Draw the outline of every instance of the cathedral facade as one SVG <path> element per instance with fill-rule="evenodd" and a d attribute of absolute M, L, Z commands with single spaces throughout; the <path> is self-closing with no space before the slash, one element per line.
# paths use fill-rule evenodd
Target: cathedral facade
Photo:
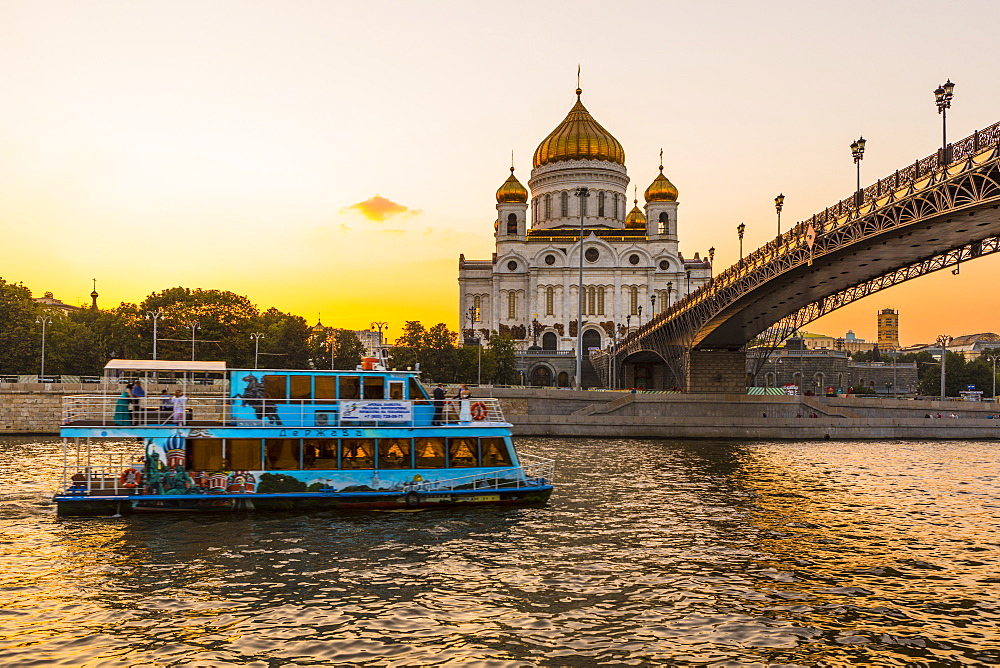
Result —
<path fill-rule="evenodd" d="M 581 102 L 581 89 L 576 89 L 577 101 L 563 121 L 537 146 L 527 190 L 513 172 L 496 193 L 495 252 L 490 260 L 459 259 L 460 323 L 466 339 L 485 337 L 492 331 L 510 334 L 520 345 L 526 384 L 573 386 L 574 364 L 578 333 L 582 334 L 584 349 L 605 348 L 665 308 L 712 279 L 710 258 L 684 258 L 678 247 L 678 191 L 663 173 L 662 158 L 659 172 L 644 192 L 644 207 L 638 208 L 637 188 L 630 209 L 624 147 L 594 119 Z M 579 322 L 581 288 L 583 299 L 582 329 Z M 580 279 L 581 254 L 583 267 L 582 287 Z"/>

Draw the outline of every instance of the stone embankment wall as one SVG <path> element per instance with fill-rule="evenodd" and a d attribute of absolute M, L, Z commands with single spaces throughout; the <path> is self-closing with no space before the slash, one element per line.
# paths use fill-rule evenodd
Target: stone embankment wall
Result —
<path fill-rule="evenodd" d="M 815 439 L 1000 439 L 1000 404 L 830 397 L 759 396 L 712 394 L 638 394 L 573 390 L 474 387 L 475 397 L 497 396 L 516 435 L 660 438 Z M 0 434 L 57 434 L 62 417 L 62 400 L 65 395 L 102 393 L 100 385 L 28 384 L 7 384 L 0 386 Z M 161 390 L 153 386 L 146 391 L 153 396 Z M 943 415 L 942 419 L 927 419 L 927 415 Z"/>

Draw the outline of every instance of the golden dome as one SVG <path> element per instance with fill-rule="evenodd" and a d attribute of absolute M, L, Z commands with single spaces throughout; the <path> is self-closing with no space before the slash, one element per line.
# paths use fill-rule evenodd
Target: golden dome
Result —
<path fill-rule="evenodd" d="M 513 174 L 515 167 L 510 167 L 511 175 L 498 190 L 496 194 L 497 203 L 526 203 L 528 198 L 528 192 Z"/>
<path fill-rule="evenodd" d="M 627 216 L 625 223 L 626 229 L 645 229 L 647 220 L 646 217 L 642 210 L 637 207 L 637 199 L 633 201 L 635 205 Z"/>
<path fill-rule="evenodd" d="M 675 202 L 678 198 L 678 189 L 663 175 L 663 167 L 661 163 L 659 174 L 645 191 L 644 196 L 646 202 Z"/>
<path fill-rule="evenodd" d="M 533 156 L 533 167 L 566 160 L 602 160 L 624 165 L 625 155 L 622 145 L 594 119 L 582 104 L 580 97 L 581 91 L 578 87 L 577 92 L 578 98 L 576 103 L 562 122 L 540 143 Z"/>

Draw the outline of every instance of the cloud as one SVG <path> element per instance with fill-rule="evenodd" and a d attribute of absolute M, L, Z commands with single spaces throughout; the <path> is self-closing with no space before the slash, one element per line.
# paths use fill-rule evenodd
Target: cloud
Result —
<path fill-rule="evenodd" d="M 367 200 L 349 206 L 343 211 L 357 211 L 366 218 L 373 221 L 382 222 L 391 217 L 402 215 L 418 215 L 422 211 L 409 208 L 376 194 Z"/>

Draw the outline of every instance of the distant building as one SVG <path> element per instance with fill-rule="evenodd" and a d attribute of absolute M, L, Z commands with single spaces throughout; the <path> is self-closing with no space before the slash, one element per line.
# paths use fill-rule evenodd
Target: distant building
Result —
<path fill-rule="evenodd" d="M 43 297 L 34 298 L 35 302 L 61 311 L 66 314 L 82 310 L 81 307 L 69 305 L 54 297 L 52 292 L 45 292 Z"/>
<path fill-rule="evenodd" d="M 831 350 L 844 351 L 850 353 L 872 350 L 873 344 L 863 339 L 858 339 L 853 331 L 849 330 L 844 337 L 837 338 L 826 335 L 806 333 L 797 334 L 786 340 L 784 344 L 787 348 L 789 341 L 801 339 L 807 349 L 814 350 Z"/>
<path fill-rule="evenodd" d="M 897 310 L 886 308 L 878 312 L 877 321 L 878 345 L 881 350 L 897 350 L 901 347 L 899 340 L 899 314 Z"/>
<path fill-rule="evenodd" d="M 979 333 L 954 337 L 948 345 L 948 351 L 960 354 L 970 361 L 978 358 L 983 351 L 990 348 L 1000 348 L 1000 335 L 993 333 Z M 901 352 L 928 352 L 936 357 L 940 356 L 941 346 L 935 343 L 913 345 Z"/>
<path fill-rule="evenodd" d="M 858 363 L 850 359 L 846 350 L 801 348 L 796 340 L 788 346 L 775 350 L 767 359 L 753 381 L 755 386 L 770 387 L 783 387 L 791 385 L 801 388 L 803 393 L 810 392 L 819 395 L 825 394 L 831 390 L 845 393 L 851 388 L 857 389 L 864 387 L 878 395 L 912 396 L 917 392 L 918 372 L 916 363 L 896 363 L 892 360 L 880 362 Z M 752 372 L 752 362 L 748 359 L 748 372 Z"/>
<path fill-rule="evenodd" d="M 381 332 L 370 330 L 353 330 L 352 332 L 358 337 L 365 349 L 365 356 L 378 358 L 383 363 L 387 361 L 389 352 L 391 345 L 385 341 Z"/>

